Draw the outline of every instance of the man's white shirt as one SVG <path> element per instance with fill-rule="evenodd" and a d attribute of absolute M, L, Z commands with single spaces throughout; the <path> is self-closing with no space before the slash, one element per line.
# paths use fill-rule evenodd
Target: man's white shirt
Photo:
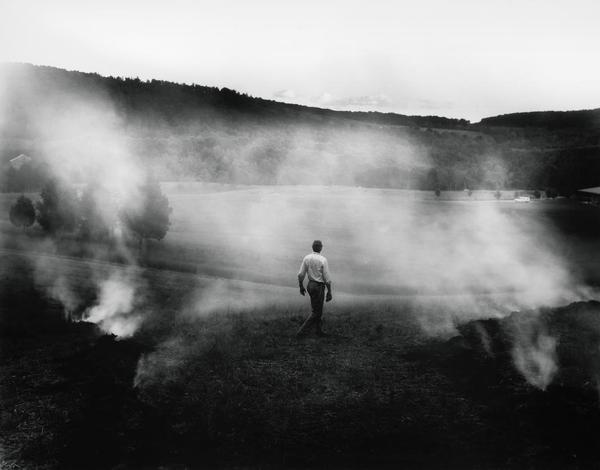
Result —
<path fill-rule="evenodd" d="M 322 283 L 327 283 L 331 282 L 327 259 L 319 253 L 313 252 L 313 253 L 306 255 L 303 259 L 298 276 L 302 282 L 307 274 L 310 281 L 311 280 Z"/>

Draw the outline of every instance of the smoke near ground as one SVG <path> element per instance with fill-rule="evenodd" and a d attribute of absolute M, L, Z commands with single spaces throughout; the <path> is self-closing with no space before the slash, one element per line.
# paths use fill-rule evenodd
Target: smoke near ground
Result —
<path fill-rule="evenodd" d="M 557 343 L 557 338 L 552 337 L 543 331 L 531 331 L 532 328 L 543 329 L 543 325 L 536 325 L 518 333 L 518 338 L 513 351 L 513 355 L 516 367 L 531 384 L 543 390 L 551 383 L 558 370 L 556 349 Z"/>
<path fill-rule="evenodd" d="M 310 240 L 317 238 L 324 240 L 324 253 L 329 259 L 334 281 L 334 295 L 341 309 L 354 309 L 358 299 L 371 304 L 392 299 L 399 302 L 409 300 L 421 306 L 417 321 L 430 335 L 446 337 L 456 334 L 456 326 L 477 318 L 500 318 L 513 312 L 566 305 L 577 300 L 590 299 L 596 295 L 579 276 L 555 228 L 540 215 L 540 206 L 492 201 L 449 202 L 414 199 L 415 193 L 394 191 L 315 187 L 279 187 L 275 188 L 239 188 L 199 195 L 173 195 L 172 200 L 175 215 L 173 230 L 167 243 L 182 244 L 189 238 L 203 240 L 214 255 L 211 263 L 199 264 L 200 269 L 217 269 L 216 275 L 250 280 L 265 284 L 256 286 L 219 280 L 202 289 L 186 313 L 202 317 L 215 312 L 240 312 L 272 310 L 287 297 L 301 299 L 295 289 L 295 276 L 302 256 L 310 250 Z M 556 339 L 539 331 L 534 315 L 528 330 L 516 332 L 515 365 L 532 384 L 544 388 L 551 381 L 555 368 L 553 349 Z"/>
<path fill-rule="evenodd" d="M 333 274 L 335 299 L 371 296 L 375 303 L 382 296 L 418 298 L 437 306 L 418 318 L 423 328 L 432 334 L 452 334 L 457 323 L 477 318 L 499 317 L 518 310 L 561 305 L 595 296 L 573 273 L 552 227 L 526 208 L 511 206 L 507 202 L 479 201 L 445 202 L 425 199 L 421 193 L 333 186 L 324 186 L 346 171 L 350 184 L 376 160 L 395 168 L 430 168 L 428 152 L 415 144 L 404 131 L 380 133 L 377 129 L 342 129 L 323 136 L 324 131 L 300 126 L 274 147 L 264 127 L 259 134 L 246 133 L 238 152 L 227 157 L 247 162 L 244 172 L 255 173 L 256 180 L 270 172 L 264 182 L 310 185 L 260 187 L 204 186 L 167 193 L 173 210 L 171 230 L 159 250 L 173 250 L 169 262 L 185 264 L 208 279 L 186 297 L 180 314 L 187 318 L 202 317 L 221 312 L 249 312 L 287 304 L 296 309 L 302 299 L 286 300 L 295 293 L 295 276 L 302 256 L 308 252 L 313 239 L 322 238 Z M 93 182 L 96 188 L 90 195 L 107 225 L 114 225 L 119 211 L 139 204 L 138 186 L 159 164 L 145 158 L 142 132 L 162 134 L 166 154 L 181 156 L 181 165 L 194 158 L 186 151 L 185 136 L 165 134 L 165 123 L 145 123 L 143 127 L 128 122 L 106 95 L 81 91 L 70 93 L 66 83 L 62 93 L 47 97 L 18 119 L 27 123 L 27 145 L 37 150 L 55 178 L 70 184 L 83 185 Z M 64 305 L 65 314 L 96 323 L 106 332 L 125 337 L 136 334 L 148 312 L 140 307 L 150 286 L 138 281 L 126 268 L 89 265 L 93 302 L 47 258 L 40 261 L 36 271 L 52 297 Z M 543 333 L 533 335 L 525 330 L 514 352 L 515 365 L 533 385 L 545 388 L 555 372 L 554 350 L 556 339 Z M 505 169 L 490 156 L 483 156 L 492 179 L 501 179 Z M 10 122 L 10 97 L 0 93 L 0 124 Z M 131 247 L 117 243 L 134 271 L 138 260 Z M 154 354 L 183 343 L 176 336 Z M 202 127 L 189 124 L 190 133 L 202 134 Z M 26 75 L 18 92 L 29 93 Z M 103 248 L 98 246 L 92 257 L 103 258 Z M 41 97 L 44 90 L 35 90 L 30 99 Z M 219 174 L 216 167 L 206 174 Z M 333 146 L 341 152 L 326 151 Z M 316 144 L 326 142 L 324 150 Z"/>
<path fill-rule="evenodd" d="M 101 282 L 99 286 L 98 302 L 87 310 L 83 316 L 83 320 L 98 324 L 102 330 L 118 337 L 124 338 L 132 336 L 139 327 L 142 321 L 143 317 L 140 313 L 135 312 L 136 303 L 140 304 L 144 294 L 142 289 L 137 289 L 133 282 L 130 275 L 125 277 L 118 274 L 112 274 L 111 277 Z"/>

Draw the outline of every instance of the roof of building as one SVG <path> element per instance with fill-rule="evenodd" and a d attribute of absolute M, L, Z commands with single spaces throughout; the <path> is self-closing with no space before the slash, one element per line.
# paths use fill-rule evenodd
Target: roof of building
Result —
<path fill-rule="evenodd" d="M 25 154 L 21 154 L 9 160 L 9 164 L 13 166 L 15 169 L 19 169 L 22 165 L 31 161 L 32 161 L 32 158 Z"/>
<path fill-rule="evenodd" d="M 591 194 L 596 194 L 600 195 L 600 187 L 592 187 L 588 188 L 580 189 L 577 191 Z"/>

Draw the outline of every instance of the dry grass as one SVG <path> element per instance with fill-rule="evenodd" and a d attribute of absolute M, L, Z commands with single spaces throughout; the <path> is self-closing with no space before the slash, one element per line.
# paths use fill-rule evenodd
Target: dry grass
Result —
<path fill-rule="evenodd" d="M 93 261 L 86 258 L 85 248 L 63 244 L 61 256 L 39 243 L 38 235 L 20 236 L 0 219 L 5 248 L 30 251 L 30 257 L 14 251 L 0 252 L 0 432 L 2 468 L 51 469 L 119 468 L 292 467 L 519 468 L 576 468 L 594 462 L 594 450 L 582 431 L 598 423 L 597 398 L 588 388 L 561 386 L 547 393 L 534 390 L 514 370 L 509 357 L 488 358 L 465 342 L 426 336 L 422 325 L 448 333 L 444 300 L 428 302 L 335 292 L 335 302 L 326 306 L 325 327 L 333 336 L 298 340 L 293 336 L 309 308 L 293 286 L 297 259 L 276 258 L 270 277 L 262 278 L 251 268 L 240 268 L 253 260 L 239 256 L 237 265 L 226 265 L 215 271 L 214 261 L 222 255 L 214 245 L 199 246 L 193 236 L 183 230 L 151 250 L 136 274 L 148 287 L 140 308 L 145 309 L 145 321 L 134 339 L 117 341 L 85 323 L 65 324 L 61 307 L 46 294 L 52 279 L 35 279 L 36 261 L 49 255 L 53 268 L 76 286 L 85 306 L 94 301 L 91 274 L 123 269 L 120 264 L 110 264 L 110 256 Z M 530 206 L 517 214 L 545 218 L 557 225 L 568 242 L 560 246 L 592 283 L 597 282 L 597 262 L 588 254 L 597 248 L 596 228 L 589 229 L 589 208 Z M 220 311 L 202 311 L 197 295 L 214 290 L 215 280 L 208 275 L 266 281 L 262 284 L 229 279 L 218 280 L 229 297 L 219 296 Z M 39 257 L 31 255 L 36 246 L 44 250 Z M 240 194 L 231 194 L 236 204 Z"/>
<path fill-rule="evenodd" d="M 5 468 L 50 469 L 120 468 L 293 467 L 515 468 L 560 467 L 591 462 L 594 454 L 584 427 L 598 422 L 597 397 L 584 388 L 573 389 L 560 386 L 547 392 L 535 391 L 515 372 L 508 356 L 485 357 L 479 349 L 463 341 L 428 338 L 419 326 L 424 308 L 412 302 L 341 302 L 327 306 L 326 327 L 332 337 L 297 340 L 294 335 L 308 306 L 281 308 L 277 306 L 198 316 L 178 315 L 180 304 L 161 295 L 178 284 L 184 290 L 186 277 L 169 278 L 158 270 L 147 273 L 162 301 L 134 339 L 118 341 L 86 323 L 65 324 L 57 317 L 42 328 L 37 320 L 57 307 L 43 298 L 18 334 L 3 336 L 0 366 L 2 405 L 0 424 Z M 30 293 L 9 289 L 4 298 Z M 21 258 L 12 258 L 11 274 Z M 568 421 L 569 416 L 577 418 L 577 427 Z M 19 278 L 16 286 L 28 285 Z"/>

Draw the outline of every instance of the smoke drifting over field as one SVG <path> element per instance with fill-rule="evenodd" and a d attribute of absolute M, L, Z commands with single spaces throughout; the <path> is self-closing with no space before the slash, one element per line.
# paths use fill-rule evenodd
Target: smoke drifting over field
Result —
<path fill-rule="evenodd" d="M 322 238 L 333 274 L 335 307 L 338 311 L 357 312 L 362 302 L 372 303 L 399 301 L 420 305 L 418 321 L 430 335 L 453 336 L 457 324 L 480 318 L 501 317 L 515 311 L 565 305 L 577 300 L 593 298 L 596 294 L 579 280 L 565 256 L 566 252 L 555 229 L 539 213 L 539 205 L 519 205 L 508 201 L 477 201 L 449 202 L 415 199 L 415 193 L 370 189 L 302 186 L 296 187 L 216 188 L 204 194 L 174 193 L 171 199 L 174 210 L 174 226 L 168 242 L 183 247 L 192 240 L 200 240 L 210 248 L 210 262 L 199 264 L 199 270 L 220 276 L 253 280 L 264 285 L 241 284 L 221 279 L 207 283 L 186 311 L 190 316 L 224 312 L 262 312 L 276 310 L 288 299 L 288 307 L 303 314 L 309 306 L 291 302 L 305 300 L 296 293 L 295 276 L 302 256 L 309 251 L 312 239 Z M 516 367 L 532 385 L 545 389 L 557 372 L 556 340 L 532 315 L 530 323 L 517 326 L 513 356 Z M 164 360 L 150 356 L 145 359 L 144 374 Z"/>
<path fill-rule="evenodd" d="M 15 144 L 9 133 L 15 132 L 15 121 L 21 124 L 19 131 L 25 134 L 23 145 L 37 162 L 42 161 L 49 169 L 50 176 L 63 184 L 90 188 L 88 196 L 97 216 L 101 217 L 107 226 L 115 228 L 119 211 L 139 205 L 138 188 L 148 174 L 148 170 L 130 149 L 127 135 L 123 130 L 125 125 L 110 100 L 105 96 L 83 90 L 71 94 L 68 83 L 49 92 L 37 88 L 35 82 L 30 81 L 26 71 L 8 68 L 1 74 L 0 99 L 0 123 L 7 123 L 0 133 L 6 137 L 1 148 L 6 153 L 6 146 Z M 99 324 L 105 331 L 121 336 L 131 336 L 141 322 L 140 317 L 131 313 L 136 299 L 141 296 L 129 275 L 122 275 L 121 269 L 107 270 L 105 266 L 97 268 L 90 264 L 88 279 L 74 280 L 60 270 L 69 268 L 46 257 L 36 259 L 36 277 L 41 284 L 47 286 L 48 294 L 64 305 L 66 317 L 70 317 L 84 309 L 84 319 Z M 135 257 L 120 237 L 120 231 L 113 232 L 113 248 L 123 258 L 134 264 Z M 95 293 L 82 293 L 82 287 L 91 280 Z M 100 258 L 106 254 L 106 250 L 100 246 L 92 256 Z M 46 249 L 56 252 L 55 242 L 45 241 Z M 96 305 L 83 305 L 89 297 L 98 299 Z M 14 114 L 15 102 L 21 105 Z M 9 85 L 11 93 L 6 92 Z"/>
<path fill-rule="evenodd" d="M 558 370 L 558 364 L 556 348 L 558 340 L 546 332 L 543 324 L 534 317 L 527 322 L 516 333 L 516 340 L 513 352 L 513 357 L 515 365 L 531 385 L 535 386 L 543 390 L 551 383 Z"/>
<path fill-rule="evenodd" d="M 392 191 L 313 187 L 280 187 L 264 189 L 259 188 L 207 194 L 197 198 L 205 201 L 193 207 L 186 198 L 174 198 L 175 228 L 180 224 L 222 249 L 227 260 L 245 256 L 256 258 L 248 266 L 274 282 L 279 275 L 294 269 L 314 238 L 322 238 L 338 285 L 344 291 L 366 294 L 467 295 L 494 294 L 503 300 L 506 309 L 556 304 L 583 295 L 558 251 L 551 229 L 536 218 L 535 211 L 502 202 L 445 202 L 412 200 L 415 194 Z"/>
<path fill-rule="evenodd" d="M 100 290 L 97 304 L 88 309 L 83 316 L 83 320 L 98 324 L 103 330 L 119 337 L 129 337 L 133 335 L 140 325 L 143 319 L 142 316 L 134 311 L 136 304 L 142 300 L 144 293 L 142 289 L 137 289 L 130 276 L 114 273 L 110 277 L 99 284 Z"/>
<path fill-rule="evenodd" d="M 435 312 L 420 319 L 424 328 L 436 334 L 451 330 L 456 321 L 504 315 L 514 310 L 559 305 L 592 296 L 572 275 L 569 266 L 561 256 L 550 228 L 526 210 L 513 210 L 502 202 L 444 202 L 415 200 L 413 193 L 372 189 L 307 186 L 278 186 L 246 188 L 214 188 L 207 192 L 183 191 L 168 193 L 173 209 L 173 228 L 163 243 L 174 252 L 173 259 L 195 265 L 199 274 L 264 282 L 261 288 L 218 280 L 206 282 L 192 298 L 187 314 L 205 315 L 225 310 L 244 311 L 272 306 L 275 296 L 298 295 L 294 290 L 296 272 L 313 239 L 323 239 L 333 274 L 335 296 L 343 300 L 358 296 L 394 295 L 436 300 Z M 18 117 L 27 123 L 29 144 L 44 157 L 54 175 L 68 182 L 85 183 L 91 180 L 99 187 L 92 195 L 106 220 L 115 221 L 117 209 L 137 204 L 136 187 L 157 162 L 148 162 L 135 144 L 143 131 L 125 121 L 105 95 L 69 94 L 67 84 L 64 93 L 41 100 L 39 106 L 29 106 L 30 114 Z M 265 143 L 265 134 L 246 139 L 241 154 L 229 156 L 249 162 L 246 169 L 260 179 L 266 167 L 270 172 L 267 182 L 327 184 L 335 173 L 346 172 L 353 175 L 369 168 L 370 161 L 353 157 L 353 153 L 386 159 L 390 167 L 429 167 L 427 152 L 401 137 L 375 140 L 377 133 L 353 134 L 352 130 L 315 139 L 316 130 L 303 128 L 295 132 L 290 147 L 283 153 L 279 145 L 270 165 L 252 166 L 253 158 L 274 150 Z M 97 302 L 85 306 L 76 286 L 59 273 L 51 284 L 50 293 L 64 304 L 67 313 L 83 308 L 85 319 L 99 324 L 106 331 L 123 336 L 132 336 L 145 318 L 136 308 L 148 287 L 117 270 L 103 269 L 92 274 Z M 556 370 L 553 356 L 555 338 L 522 334 L 523 340 L 514 351 L 516 367 L 535 385 L 544 388 Z M 183 136 L 170 136 L 165 153 L 176 153 L 184 147 Z M 339 155 L 321 151 L 314 143 L 323 141 L 345 148 Z M 6 123 L 10 102 L 4 94 L 0 123 Z M 27 78 L 22 78 L 20 93 L 28 93 Z M 40 267 L 41 276 L 48 276 L 48 265 Z M 304 146 L 315 150 L 307 160 Z M 42 92 L 38 89 L 29 99 L 38 99 Z M 152 133 L 152 127 L 144 127 L 143 132 Z M 206 247 L 208 254 L 196 255 Z M 492 165 L 491 171 L 504 171 Z"/>

